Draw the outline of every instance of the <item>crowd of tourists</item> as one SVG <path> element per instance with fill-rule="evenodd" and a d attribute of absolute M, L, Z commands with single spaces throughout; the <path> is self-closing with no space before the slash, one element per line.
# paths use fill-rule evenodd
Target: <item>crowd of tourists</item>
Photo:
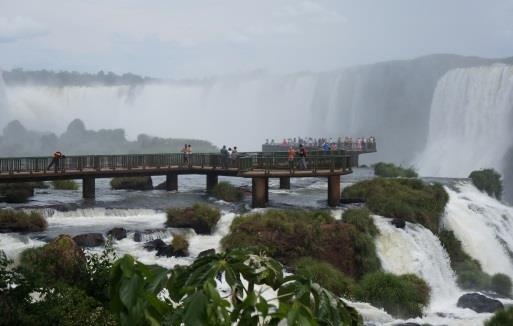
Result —
<path fill-rule="evenodd" d="M 317 138 L 311 137 L 304 137 L 284 138 L 281 142 L 277 142 L 273 139 L 266 139 L 265 145 L 271 145 L 285 147 L 291 146 L 296 148 L 301 145 L 310 148 L 319 148 L 323 150 L 328 150 L 357 149 L 362 150 L 375 148 L 376 141 L 375 137 L 372 136 L 367 138 L 363 137 L 359 137 L 354 139 L 351 137 L 344 137 L 346 138 L 338 137 L 337 139 L 330 137 L 321 137 Z"/>

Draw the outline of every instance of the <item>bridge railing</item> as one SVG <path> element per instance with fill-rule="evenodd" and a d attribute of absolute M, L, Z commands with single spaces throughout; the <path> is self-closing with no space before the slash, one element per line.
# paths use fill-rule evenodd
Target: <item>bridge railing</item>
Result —
<path fill-rule="evenodd" d="M 99 155 L 67 156 L 48 169 L 48 167 L 53 158 L 47 157 L 0 158 L 0 174 L 32 173 L 46 173 L 56 170 L 60 172 L 73 171 L 137 170 L 151 169 L 188 168 L 235 169 L 243 172 L 254 170 L 296 170 L 304 167 L 301 158 L 297 157 L 290 163 L 286 153 L 280 152 L 275 153 L 265 152 L 257 152 L 255 153 L 238 153 L 236 158 L 228 157 L 214 153 L 193 153 L 188 155 L 180 153 L 144 154 L 120 155 Z M 307 170 L 316 171 L 320 169 L 339 170 L 351 169 L 351 155 L 345 155 L 343 150 L 336 152 L 311 152 L 305 160 Z"/>

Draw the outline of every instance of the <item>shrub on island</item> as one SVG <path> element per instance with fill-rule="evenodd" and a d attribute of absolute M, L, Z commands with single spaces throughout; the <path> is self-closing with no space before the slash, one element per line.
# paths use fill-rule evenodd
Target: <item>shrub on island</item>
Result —
<path fill-rule="evenodd" d="M 404 168 L 400 166 L 397 166 L 391 163 L 380 162 L 375 164 L 374 165 L 374 172 L 376 176 L 391 178 L 400 177 L 411 178 L 415 178 L 419 175 L 411 168 Z"/>
<path fill-rule="evenodd" d="M 401 218 L 407 221 L 420 224 L 428 228 L 434 233 L 438 232 L 439 221 L 444 211 L 446 203 L 448 202 L 448 195 L 440 184 L 427 184 L 417 179 L 395 179 L 375 178 L 375 179 L 363 181 L 350 186 L 344 189 L 342 193 L 342 198 L 364 198 L 369 209 L 376 214 L 392 218 Z"/>
<path fill-rule="evenodd" d="M 173 250 L 173 255 L 176 256 L 183 257 L 188 256 L 189 252 L 188 254 L 189 243 L 185 237 L 185 236 L 178 234 L 174 234 L 172 239 L 171 246 Z"/>
<path fill-rule="evenodd" d="M 149 176 L 143 176 L 139 177 L 116 177 L 112 179 L 110 183 L 112 189 L 118 190 L 122 189 L 129 190 L 153 190 L 153 185 L 152 178 Z"/>
<path fill-rule="evenodd" d="M 30 197 L 34 196 L 34 191 L 35 185 L 32 183 L 8 183 L 4 184 L 0 184 L 0 197 L 3 197 L 3 201 L 10 203 L 26 203 Z"/>
<path fill-rule="evenodd" d="M 77 182 L 73 180 L 54 180 L 53 182 L 52 180 L 52 184 L 54 188 L 54 189 L 63 190 L 78 190 L 79 188 L 79 186 Z"/>
<path fill-rule="evenodd" d="M 202 203 L 198 203 L 190 207 L 184 209 L 176 208 L 169 208 L 167 211 L 167 217 L 166 226 L 178 228 L 192 228 L 198 234 L 211 234 L 221 216 L 220 210 L 218 208 Z"/>
<path fill-rule="evenodd" d="M 229 202 L 240 202 L 244 197 L 244 193 L 241 189 L 234 186 L 228 182 L 223 181 L 214 186 L 211 191 L 212 195 L 219 199 Z"/>
<path fill-rule="evenodd" d="M 477 171 L 472 171 L 469 176 L 476 188 L 482 191 L 484 191 L 490 196 L 492 196 L 500 200 L 502 195 L 503 187 L 501 177 L 499 173 L 492 169 L 485 169 Z"/>
<path fill-rule="evenodd" d="M 293 263 L 293 274 L 301 276 L 310 279 L 340 297 L 349 298 L 354 297 L 357 285 L 353 279 L 347 276 L 332 265 L 328 263 L 309 257 L 303 257 Z"/>
<path fill-rule="evenodd" d="M 508 326 L 513 325 L 513 307 L 510 307 L 510 308 L 496 312 L 490 320 L 486 321 L 485 326 Z"/>
<path fill-rule="evenodd" d="M 33 211 L 29 213 L 22 211 L 18 211 L 10 209 L 2 209 L 0 212 L 0 232 L 37 232 L 44 231 L 47 227 L 47 222 L 43 216 L 40 213 Z"/>
<path fill-rule="evenodd" d="M 365 275 L 359 284 L 357 295 L 357 299 L 370 303 L 375 306 L 382 308 L 391 315 L 401 318 L 412 318 L 421 316 L 424 307 L 428 305 L 430 298 L 430 289 L 426 282 L 414 274 L 397 275 L 379 272 Z"/>

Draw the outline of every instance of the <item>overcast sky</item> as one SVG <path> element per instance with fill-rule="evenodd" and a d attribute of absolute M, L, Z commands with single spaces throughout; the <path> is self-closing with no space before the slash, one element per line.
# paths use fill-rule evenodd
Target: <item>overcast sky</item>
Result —
<path fill-rule="evenodd" d="M 13 68 L 67 70 L 94 72 L 101 70 L 119 73 L 128 72 L 164 78 L 198 77 L 236 73 L 262 69 L 275 73 L 326 70 L 357 64 L 361 64 L 393 59 L 405 59 L 433 53 L 451 53 L 489 57 L 513 56 L 513 0 L 253 0 L 0 0 L 0 67 L 7 70 Z"/>

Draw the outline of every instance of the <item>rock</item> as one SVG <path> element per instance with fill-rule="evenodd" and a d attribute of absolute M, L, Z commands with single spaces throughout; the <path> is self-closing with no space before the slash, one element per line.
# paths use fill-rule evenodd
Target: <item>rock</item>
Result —
<path fill-rule="evenodd" d="M 83 234 L 73 237 L 73 239 L 78 246 L 83 247 L 95 247 L 100 246 L 105 244 L 104 236 L 100 233 L 86 233 L 88 234 Z"/>
<path fill-rule="evenodd" d="M 393 324 L 393 326 L 421 326 L 420 324 L 411 322 L 406 322 L 408 323 L 403 323 Z"/>
<path fill-rule="evenodd" d="M 361 203 L 365 203 L 365 199 L 363 198 L 341 198 L 340 201 L 341 204 L 352 204 Z"/>
<path fill-rule="evenodd" d="M 172 246 L 166 244 L 163 240 L 159 239 L 155 239 L 144 244 L 144 248 L 149 251 L 157 251 L 157 256 L 164 256 L 169 257 L 173 256 L 173 254 L 174 250 L 173 250 Z"/>
<path fill-rule="evenodd" d="M 108 235 L 112 236 L 113 239 L 119 240 L 123 239 L 127 237 L 127 230 L 123 228 L 117 227 L 118 228 L 114 228 L 107 232 L 107 236 Z"/>
<path fill-rule="evenodd" d="M 205 257 L 203 256 L 215 255 L 216 253 L 216 252 L 214 248 L 210 248 L 212 249 L 209 249 L 202 251 L 199 253 L 198 258 Z"/>
<path fill-rule="evenodd" d="M 135 231 L 134 236 L 134 241 L 137 242 L 141 242 L 142 240 L 142 235 L 143 235 L 141 231 Z"/>
<path fill-rule="evenodd" d="M 167 190 L 167 185 L 165 181 L 159 184 L 155 187 L 153 188 L 156 190 Z"/>
<path fill-rule="evenodd" d="M 503 304 L 499 301 L 494 299 L 489 298 L 481 294 L 477 293 L 467 293 L 462 296 L 458 299 L 457 306 L 461 308 L 468 308 L 473 310 L 479 313 L 492 313 L 496 311 L 504 308 Z"/>
<path fill-rule="evenodd" d="M 406 225 L 406 223 L 404 219 L 398 218 L 394 218 L 393 220 L 392 218 L 391 224 L 398 228 L 404 229 Z"/>

